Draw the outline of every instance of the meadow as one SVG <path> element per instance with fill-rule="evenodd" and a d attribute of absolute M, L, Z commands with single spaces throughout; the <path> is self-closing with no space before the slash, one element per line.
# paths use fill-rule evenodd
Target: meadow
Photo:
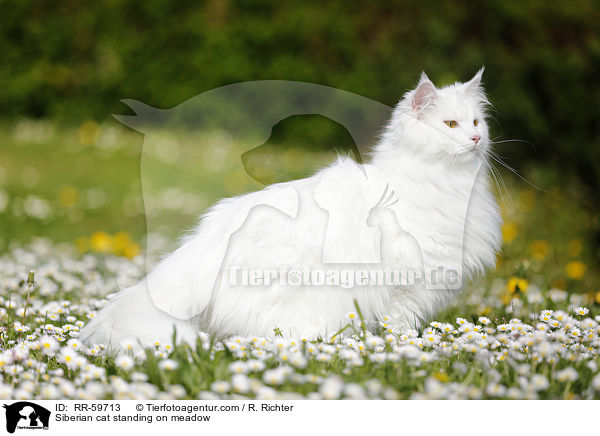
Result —
<path fill-rule="evenodd" d="M 219 132 L 209 132 L 202 140 L 204 149 L 192 147 L 199 138 L 181 136 L 144 143 L 144 174 L 139 174 L 143 136 L 110 121 L 100 124 L 89 120 L 76 127 L 23 119 L 0 127 L 0 324 L 0 398 L 29 399 L 191 398 L 434 399 L 579 399 L 600 398 L 600 294 L 597 254 L 588 236 L 599 220 L 578 197 L 576 187 L 561 182 L 561 176 L 535 167 L 527 168 L 524 174 L 536 187 L 505 170 L 497 193 L 503 212 L 503 247 L 495 269 L 468 286 L 454 305 L 421 331 L 394 332 L 383 321 L 376 333 L 364 330 L 359 307 L 348 315 L 348 328 L 337 336 L 316 341 L 294 338 L 233 337 L 219 340 L 202 333 L 195 344 L 170 345 L 157 343 L 152 349 L 138 350 L 134 342 L 123 344 L 128 351 L 115 356 L 101 344 L 88 348 L 77 339 L 79 330 L 106 304 L 109 296 L 144 276 L 147 258 L 150 263 L 175 245 L 177 239 L 215 199 L 262 187 L 240 168 L 240 146 Z M 290 176 L 301 176 L 335 157 L 332 153 L 303 151 L 293 146 L 274 156 L 266 168 L 284 168 Z M 163 178 L 174 168 L 178 168 L 177 180 Z"/>

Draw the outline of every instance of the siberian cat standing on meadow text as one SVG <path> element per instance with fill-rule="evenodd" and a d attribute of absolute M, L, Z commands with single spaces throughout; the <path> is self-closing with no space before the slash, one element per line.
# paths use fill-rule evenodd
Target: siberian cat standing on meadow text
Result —
<path fill-rule="evenodd" d="M 199 331 L 225 335 L 273 336 L 275 327 L 285 335 L 311 337 L 331 335 L 348 322 L 344 315 L 355 310 L 355 299 L 369 327 L 387 314 L 393 328 L 420 327 L 451 302 L 464 282 L 477 273 L 494 266 L 501 239 L 499 210 L 490 189 L 487 155 L 490 145 L 485 110 L 488 103 L 481 85 L 482 69 L 468 82 L 437 89 L 423 72 L 417 88 L 407 93 L 398 104 L 367 164 L 361 165 L 345 157 L 308 178 L 270 186 L 258 192 L 221 200 L 203 216 L 194 232 L 184 239 L 180 247 L 157 264 L 144 280 L 118 294 L 80 334 L 87 343 L 105 343 L 117 346 L 125 339 L 139 340 L 143 345 L 170 342 L 175 328 L 178 338 L 193 343 Z M 434 271 L 457 273 L 458 282 L 433 286 L 429 283 L 406 286 L 358 283 L 351 287 L 326 284 L 284 283 L 276 279 L 269 283 L 251 284 L 232 281 L 232 273 L 245 269 L 262 270 L 322 270 L 363 269 L 375 261 L 384 269 L 422 268 L 426 275 Z M 211 247 L 225 240 L 229 245 L 224 262 L 211 257 Z"/>

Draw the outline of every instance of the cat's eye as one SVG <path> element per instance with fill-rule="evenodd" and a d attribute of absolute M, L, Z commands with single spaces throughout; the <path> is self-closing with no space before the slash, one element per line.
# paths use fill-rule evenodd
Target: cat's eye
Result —
<path fill-rule="evenodd" d="M 476 118 L 473 122 L 474 126 L 478 127 L 476 126 L 478 126 L 478 121 Z"/>
<path fill-rule="evenodd" d="M 450 121 L 445 121 L 445 123 L 448 127 L 453 128 L 455 128 L 456 127 L 458 123 L 457 122 L 453 120 L 448 120 Z"/>

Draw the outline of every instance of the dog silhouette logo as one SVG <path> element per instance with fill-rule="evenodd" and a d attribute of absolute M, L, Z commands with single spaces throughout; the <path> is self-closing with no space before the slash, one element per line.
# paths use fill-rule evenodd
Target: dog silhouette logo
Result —
<path fill-rule="evenodd" d="M 6 428 L 9 433 L 14 433 L 17 428 L 22 429 L 48 429 L 50 416 L 51 412 L 43 407 L 31 402 L 21 401 L 23 402 L 17 402 L 10 405 L 3 405 L 6 413 Z"/>

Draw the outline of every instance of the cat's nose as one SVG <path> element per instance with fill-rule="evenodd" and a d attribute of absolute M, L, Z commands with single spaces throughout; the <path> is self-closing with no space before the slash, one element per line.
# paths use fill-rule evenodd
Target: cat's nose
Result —
<path fill-rule="evenodd" d="M 476 143 L 474 144 L 478 144 L 479 140 L 480 142 L 481 136 L 479 135 L 474 135 L 471 139 Z"/>

